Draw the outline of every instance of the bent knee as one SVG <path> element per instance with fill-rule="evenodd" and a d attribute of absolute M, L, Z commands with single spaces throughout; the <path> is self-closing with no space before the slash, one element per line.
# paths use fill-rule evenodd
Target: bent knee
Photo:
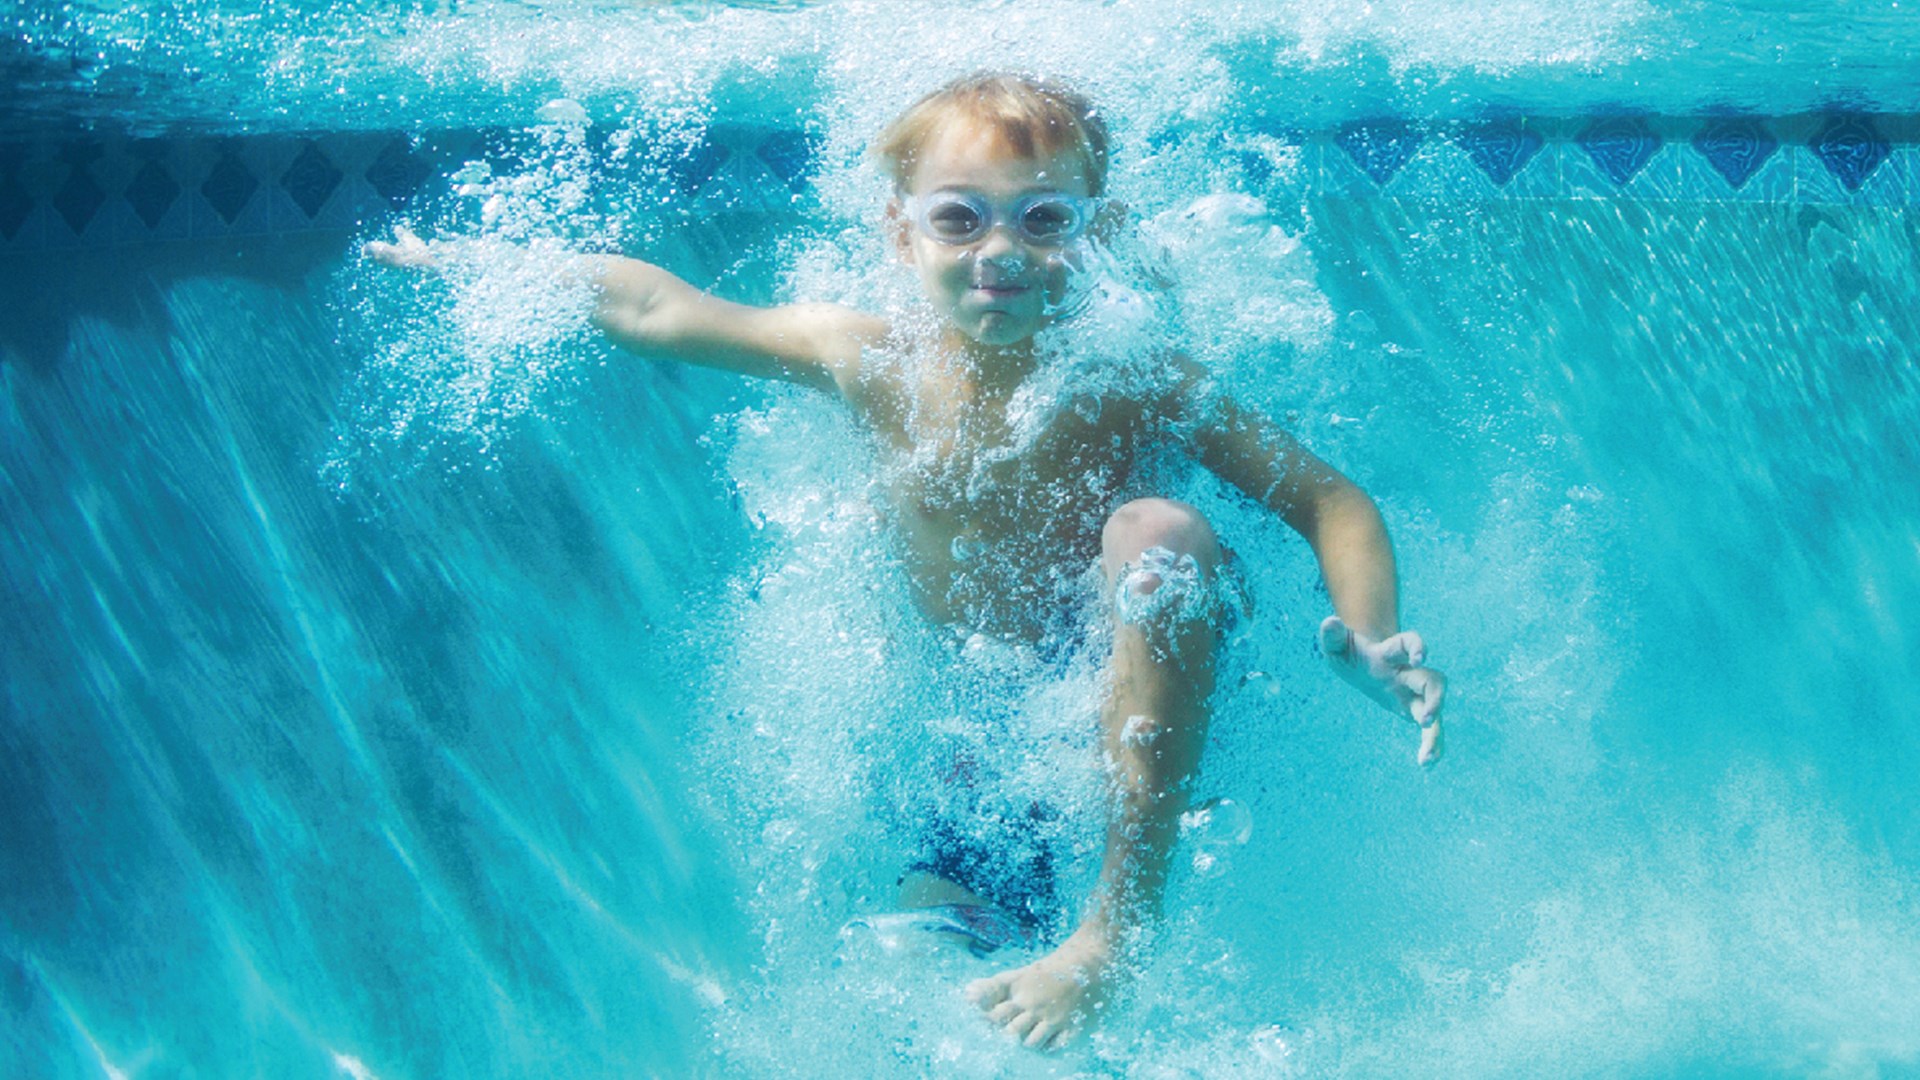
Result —
<path fill-rule="evenodd" d="M 1197 509 L 1186 503 L 1164 498 L 1141 498 L 1122 505 L 1107 519 L 1102 536 L 1103 565 L 1111 578 L 1126 564 L 1137 562 L 1142 553 L 1153 548 L 1165 549 L 1177 556 L 1190 556 L 1203 572 L 1210 575 L 1221 559 L 1221 549 L 1210 523 Z"/>

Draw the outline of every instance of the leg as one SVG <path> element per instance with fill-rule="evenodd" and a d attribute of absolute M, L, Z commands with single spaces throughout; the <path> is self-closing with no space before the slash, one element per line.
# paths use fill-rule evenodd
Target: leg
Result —
<path fill-rule="evenodd" d="M 926 908 L 954 904 L 987 906 L 989 902 L 961 884 L 924 869 L 910 869 L 903 874 L 898 885 L 898 906 L 904 909 Z"/>
<path fill-rule="evenodd" d="M 1204 743 L 1213 678 L 1216 605 L 1210 602 L 1222 553 L 1210 526 L 1192 506 L 1149 498 L 1126 504 L 1110 518 L 1103 533 L 1102 564 L 1114 603 L 1115 621 L 1110 694 L 1102 709 L 1103 746 L 1112 772 L 1113 800 L 1100 879 L 1084 920 L 1062 946 L 1035 963 L 976 982 L 967 991 L 994 1021 L 1033 1047 L 1059 1045 L 1093 1022 L 1126 965 L 1134 933 L 1157 915 L 1179 823 Z"/>

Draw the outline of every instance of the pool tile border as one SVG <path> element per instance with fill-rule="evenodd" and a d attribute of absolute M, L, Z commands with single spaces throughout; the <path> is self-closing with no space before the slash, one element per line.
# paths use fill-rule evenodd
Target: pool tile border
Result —
<path fill-rule="evenodd" d="M 1388 115 L 1357 118 L 1327 131 L 1299 132 L 1255 121 L 1254 134 L 1299 148 L 1300 174 L 1280 177 L 1224 143 L 1217 150 L 1254 187 L 1285 180 L 1323 197 L 1455 202 L 1619 199 L 1652 202 L 1801 203 L 1880 208 L 1920 206 L 1920 117 L 1840 110 L 1781 118 L 1725 113 L 1675 118 L 1614 109 L 1570 118 L 1497 113 L 1457 121 L 1425 122 Z M 526 133 L 475 129 L 411 134 L 387 131 L 292 133 L 147 139 L 103 135 L 0 145 L 0 253 L 356 229 L 410 207 L 422 194 L 444 189 L 449 176 L 469 159 L 511 162 Z M 780 212 L 804 197 L 818 158 L 818 139 L 798 128 L 715 125 L 689 153 L 648 170 L 627 162 L 630 178 L 714 212 Z M 588 144 L 606 162 L 606 133 L 595 133 Z"/>

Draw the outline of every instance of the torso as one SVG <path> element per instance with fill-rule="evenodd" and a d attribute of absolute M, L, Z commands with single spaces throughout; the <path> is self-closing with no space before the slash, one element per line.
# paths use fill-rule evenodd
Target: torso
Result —
<path fill-rule="evenodd" d="M 864 373 L 854 404 L 880 443 L 889 514 L 920 603 L 932 619 L 1002 636 L 1038 639 L 1056 625 L 1064 607 L 1076 601 L 1079 580 L 1099 555 L 1101 529 L 1112 510 L 1140 491 L 1147 455 L 1169 428 L 1174 394 L 1079 396 L 1046 410 L 1026 431 L 1017 430 L 1007 414 L 1011 393 L 995 393 L 940 365 L 898 362 L 877 364 Z"/>

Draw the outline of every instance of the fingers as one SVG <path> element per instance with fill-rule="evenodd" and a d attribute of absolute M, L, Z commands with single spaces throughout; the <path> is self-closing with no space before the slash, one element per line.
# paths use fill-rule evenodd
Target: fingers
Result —
<path fill-rule="evenodd" d="M 1421 729 L 1421 742 L 1417 757 L 1417 763 L 1422 766 L 1430 765 L 1439 759 L 1442 753 L 1441 734 L 1443 726 L 1436 720 Z"/>
<path fill-rule="evenodd" d="M 1424 663 L 1425 657 L 1424 641 L 1418 633 L 1413 631 L 1407 631 L 1393 635 L 1380 643 L 1381 657 L 1385 662 L 1395 667 L 1408 666 L 1417 667 Z"/>
<path fill-rule="evenodd" d="M 1051 1022 L 1042 1021 L 1034 1024 L 1032 1028 L 1023 1041 L 1028 1048 L 1038 1049 L 1047 1046 L 1054 1041 L 1060 1030 L 1059 1026 Z"/>
<path fill-rule="evenodd" d="M 435 259 L 432 249 L 408 227 L 403 224 L 394 227 L 395 242 L 371 241 L 363 246 L 363 255 L 387 266 L 404 269 L 425 269 L 434 266 Z"/>
<path fill-rule="evenodd" d="M 1421 727 L 1421 742 L 1417 757 L 1419 764 L 1428 765 L 1439 758 L 1441 751 L 1441 736 L 1440 713 L 1444 698 L 1446 682 L 1443 675 L 1430 669 L 1416 668 L 1402 672 L 1397 679 L 1407 696 L 1407 706 L 1410 716 Z"/>

